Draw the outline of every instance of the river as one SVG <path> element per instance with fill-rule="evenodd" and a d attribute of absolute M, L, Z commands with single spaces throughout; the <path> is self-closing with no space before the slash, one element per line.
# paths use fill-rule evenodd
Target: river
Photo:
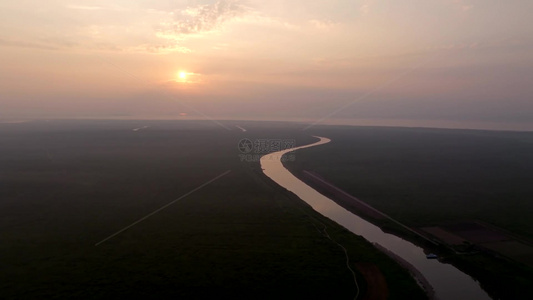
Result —
<path fill-rule="evenodd" d="M 293 193 L 313 207 L 313 209 L 341 225 L 355 234 L 362 236 L 370 242 L 379 244 L 409 263 L 421 273 L 433 287 L 436 299 L 445 300 L 467 299 L 478 300 L 491 299 L 488 295 L 473 278 L 449 264 L 445 264 L 435 259 L 427 259 L 423 249 L 394 235 L 384 232 L 378 227 L 364 220 L 340 206 L 332 200 L 321 194 L 297 178 L 284 167 L 281 161 L 281 157 L 288 152 L 329 143 L 330 139 L 318 136 L 319 142 L 272 153 L 261 158 L 260 163 L 264 173 L 275 182 Z"/>

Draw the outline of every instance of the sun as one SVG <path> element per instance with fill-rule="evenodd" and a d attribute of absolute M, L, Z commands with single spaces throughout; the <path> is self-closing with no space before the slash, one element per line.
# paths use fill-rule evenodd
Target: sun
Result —
<path fill-rule="evenodd" d="M 200 82 L 199 77 L 201 74 L 190 72 L 182 69 L 174 72 L 177 72 L 175 73 L 173 81 L 177 83 L 190 85 L 188 84 L 196 84 Z"/>

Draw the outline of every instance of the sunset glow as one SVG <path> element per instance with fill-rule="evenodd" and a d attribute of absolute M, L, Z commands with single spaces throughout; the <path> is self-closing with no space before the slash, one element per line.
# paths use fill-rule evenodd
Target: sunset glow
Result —
<path fill-rule="evenodd" d="M 533 218 L 533 0 L 0 0 L 0 149 L 1 299 L 63 299 L 148 297 L 158 299 L 323 299 L 496 300 L 533 299 Z"/>
<path fill-rule="evenodd" d="M 528 79 L 533 77 L 533 22 L 528 13 L 533 10 L 533 1 L 522 1 L 514 5 L 503 5 L 497 0 L 387 1 L 351 0 L 305 2 L 299 1 L 267 1 L 215 0 L 193 1 L 91 1 L 90 5 L 81 5 L 79 1 L 60 0 L 43 3 L 36 1 L 1 1 L 0 6 L 0 103 L 3 115 L 24 116 L 111 116 L 117 114 L 163 116 L 170 110 L 180 110 L 180 105 L 158 97 L 165 88 L 216 118 L 315 120 L 328 116 L 327 121 L 368 119 L 375 120 L 423 120 L 489 122 L 529 122 L 533 115 L 533 103 L 529 101 L 533 88 Z M 183 64 L 195 69 L 180 69 Z"/>

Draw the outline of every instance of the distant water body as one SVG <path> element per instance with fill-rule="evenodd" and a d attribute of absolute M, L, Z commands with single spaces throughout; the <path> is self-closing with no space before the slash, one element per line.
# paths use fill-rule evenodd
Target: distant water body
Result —
<path fill-rule="evenodd" d="M 332 119 L 323 121 L 323 125 L 338 125 L 361 126 L 370 126 L 401 127 L 424 128 L 458 129 L 479 130 L 502 131 L 533 131 L 533 122 L 502 122 L 480 121 L 463 121 L 441 120 L 419 120 L 397 119 Z"/>
<path fill-rule="evenodd" d="M 307 145 L 293 148 L 269 154 L 262 157 L 260 163 L 264 173 L 278 184 L 295 194 L 310 205 L 318 212 L 336 222 L 352 232 L 363 237 L 372 243 L 376 243 L 386 248 L 412 265 L 424 276 L 434 289 L 436 299 L 445 300 L 468 299 L 478 300 L 491 299 L 486 292 L 482 290 L 478 282 L 452 265 L 442 263 L 437 260 L 428 260 L 422 248 L 391 234 L 385 233 L 378 227 L 364 220 L 340 206 L 330 199 L 324 196 L 291 174 L 282 164 L 281 157 L 286 153 L 310 147 L 318 146 L 330 142 L 328 138 L 318 137 L 320 141 Z"/>

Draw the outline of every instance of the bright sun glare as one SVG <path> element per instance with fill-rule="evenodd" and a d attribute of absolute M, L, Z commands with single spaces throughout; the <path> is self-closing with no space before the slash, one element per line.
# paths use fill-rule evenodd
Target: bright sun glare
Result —
<path fill-rule="evenodd" d="M 183 71 L 180 71 L 178 74 L 179 78 L 183 80 L 186 79 L 187 75 L 187 73 Z"/>

